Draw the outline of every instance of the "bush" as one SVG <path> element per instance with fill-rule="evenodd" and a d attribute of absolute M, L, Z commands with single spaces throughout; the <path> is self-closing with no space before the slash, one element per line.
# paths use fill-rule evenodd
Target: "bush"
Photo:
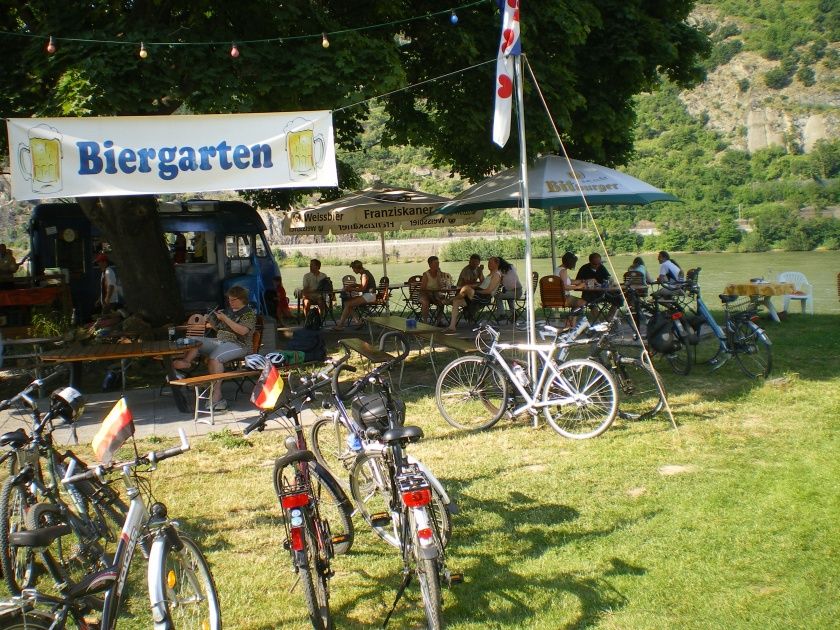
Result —
<path fill-rule="evenodd" d="M 788 86 L 791 82 L 789 73 L 781 67 L 777 67 L 765 73 L 764 78 L 765 84 L 772 89 L 781 89 Z"/>

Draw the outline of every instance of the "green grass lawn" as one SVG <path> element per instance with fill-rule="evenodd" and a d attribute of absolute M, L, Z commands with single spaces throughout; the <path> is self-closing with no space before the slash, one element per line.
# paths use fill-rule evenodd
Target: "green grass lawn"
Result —
<path fill-rule="evenodd" d="M 840 410 L 840 340 L 837 315 L 793 316 L 781 325 L 767 324 L 774 344 L 775 369 L 769 382 L 751 382 L 732 364 L 713 374 L 699 368 L 687 378 L 663 372 L 679 430 L 673 430 L 665 416 L 639 423 L 618 422 L 600 438 L 582 442 L 568 441 L 544 426 L 534 431 L 525 420 L 503 420 L 491 431 L 469 435 L 456 432 L 439 417 L 429 388 L 405 390 L 409 422 L 424 427 L 428 439 L 409 449 L 433 469 L 459 504 L 449 551 L 450 566 L 465 573 L 465 583 L 443 593 L 446 626 L 455 629 L 518 628 L 724 628 L 835 628 L 840 612 L 838 557 L 838 417 Z M 196 443 L 189 454 L 164 462 L 153 477 L 155 494 L 207 550 L 221 594 L 225 627 L 246 630 L 308 627 L 302 594 L 294 585 L 271 481 L 273 460 L 282 450 L 283 431 L 272 431 L 245 441 L 222 435 Z M 335 559 L 331 603 L 339 629 L 380 626 L 400 584 L 399 555 L 356 522 L 358 534 L 351 554 Z M 390 628 L 412 628 L 423 624 L 418 589 L 414 583 L 399 604 Z M 142 596 L 130 600 L 131 615 L 120 628 L 148 629 Z M 407 368 L 406 382 L 433 385 L 433 377 L 425 362 Z"/>

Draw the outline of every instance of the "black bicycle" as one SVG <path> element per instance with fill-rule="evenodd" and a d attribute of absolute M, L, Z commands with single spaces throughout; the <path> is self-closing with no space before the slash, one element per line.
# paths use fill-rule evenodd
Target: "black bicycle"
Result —
<path fill-rule="evenodd" d="M 53 431 L 58 424 L 72 425 L 82 413 L 84 401 L 80 393 L 71 387 L 56 390 L 50 397 L 50 409 L 42 415 L 33 397 L 35 390 L 46 385 L 58 372 L 44 379 L 38 379 L 13 398 L 0 402 L 0 411 L 18 404 L 30 414 L 32 421 L 31 434 L 21 429 L 0 435 L 0 446 L 9 447 L 11 473 L 0 490 L 0 557 L 4 580 L 11 594 L 16 596 L 24 588 L 33 586 L 38 575 L 36 555 L 31 547 L 18 547 L 11 541 L 14 533 L 64 522 L 70 527 L 70 533 L 55 540 L 55 558 L 65 574 L 77 580 L 107 564 L 115 549 L 128 507 L 116 491 L 99 479 L 83 480 L 65 487 L 60 482 L 72 462 L 81 469 L 88 465 L 70 450 L 58 452 L 52 438 Z"/>

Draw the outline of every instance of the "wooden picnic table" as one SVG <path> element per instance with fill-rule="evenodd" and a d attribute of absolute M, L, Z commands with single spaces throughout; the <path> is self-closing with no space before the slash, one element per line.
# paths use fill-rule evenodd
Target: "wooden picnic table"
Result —
<path fill-rule="evenodd" d="M 797 289 L 793 283 L 781 282 L 771 282 L 763 281 L 761 282 L 733 283 L 729 284 L 724 288 L 723 293 L 727 295 L 733 295 L 746 296 L 756 302 L 762 301 L 767 309 L 768 313 L 773 321 L 781 323 L 779 316 L 771 300 L 772 296 L 792 294 Z"/>
<path fill-rule="evenodd" d="M 407 336 L 410 340 L 414 340 L 417 344 L 418 352 L 422 354 L 423 347 L 427 348 L 431 364 L 435 375 L 437 375 L 436 365 L 435 367 L 433 352 L 435 336 L 440 334 L 440 328 L 421 322 L 416 322 L 413 327 L 408 327 L 408 318 L 392 315 L 386 316 L 376 316 L 366 318 L 371 341 L 375 341 L 373 330 L 373 325 L 386 330 L 399 331 Z M 427 344 L 420 343 L 421 340 L 428 340 Z"/>
<path fill-rule="evenodd" d="M 131 359 L 154 357 L 162 357 L 170 382 L 177 379 L 171 358 L 183 354 L 192 347 L 201 343 L 200 340 L 185 339 L 178 342 L 162 341 L 145 341 L 126 343 L 82 345 L 76 344 L 42 353 L 41 360 L 46 362 L 65 363 L 79 363 L 87 361 L 99 361 L 120 360 L 122 369 L 123 390 L 125 388 L 125 362 Z M 185 394 L 181 388 L 171 387 L 176 404 L 180 412 L 188 412 L 189 410 Z M 71 386 L 78 387 L 78 383 L 73 381 L 78 379 L 78 374 L 71 375 Z"/>

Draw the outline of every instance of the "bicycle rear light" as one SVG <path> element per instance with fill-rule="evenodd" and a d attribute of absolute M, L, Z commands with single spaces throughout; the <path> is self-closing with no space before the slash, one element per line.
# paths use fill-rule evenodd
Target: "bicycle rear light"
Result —
<path fill-rule="evenodd" d="M 413 490 L 403 491 L 401 494 L 404 505 L 411 508 L 416 507 L 421 507 L 427 505 L 431 502 L 431 491 L 429 487 Z"/>
<path fill-rule="evenodd" d="M 683 312 L 679 311 L 675 311 L 675 312 L 671 314 L 671 319 L 674 320 L 678 320 L 682 318 L 683 318 Z"/>
<path fill-rule="evenodd" d="M 431 540 L 433 537 L 433 531 L 430 527 L 420 529 L 417 533 L 420 540 L 423 541 Z"/>
<path fill-rule="evenodd" d="M 284 509 L 291 509 L 303 507 L 309 503 L 309 495 L 306 493 L 298 493 L 281 496 L 281 504 Z"/>
<path fill-rule="evenodd" d="M 304 549 L 304 536 L 302 527 L 291 527 L 290 530 L 290 540 L 291 548 L 295 551 L 300 551 Z"/>

